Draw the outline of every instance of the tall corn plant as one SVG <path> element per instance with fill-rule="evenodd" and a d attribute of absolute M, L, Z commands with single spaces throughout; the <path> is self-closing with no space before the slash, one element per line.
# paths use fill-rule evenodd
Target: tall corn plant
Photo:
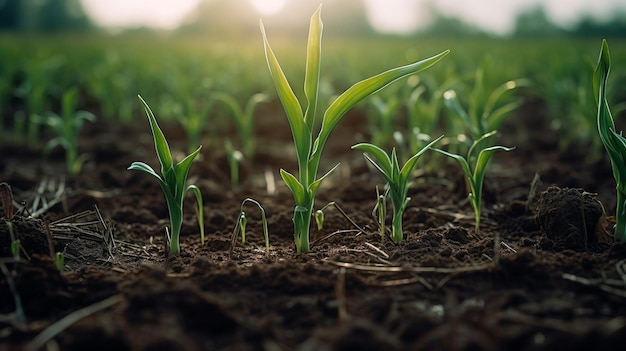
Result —
<path fill-rule="evenodd" d="M 611 163 L 614 177 L 617 184 L 616 225 L 615 228 L 615 238 L 623 242 L 626 241 L 626 140 L 621 133 L 616 133 L 614 121 L 611 114 L 606 97 L 606 87 L 611 65 L 608 45 L 605 39 L 603 40 L 597 65 L 594 71 L 593 82 L 594 96 L 596 96 L 597 110 L 597 124 L 601 140 L 605 147 L 609 156 Z"/>
<path fill-rule="evenodd" d="M 319 89 L 322 28 L 321 5 L 311 18 L 308 40 L 304 88 L 307 104 L 304 112 L 269 44 L 262 21 L 260 25 L 264 43 L 265 54 L 269 70 L 280 100 L 286 113 L 293 137 L 297 155 L 298 167 L 298 177 L 282 169 L 281 177 L 293 194 L 296 205 L 293 218 L 294 226 L 294 237 L 297 253 L 304 253 L 310 251 L 309 234 L 315 195 L 321 183 L 337 166 L 318 178 L 317 174 L 323 148 L 331 132 L 347 111 L 364 98 L 378 91 L 394 81 L 428 68 L 448 54 L 449 50 L 427 59 L 408 65 L 389 70 L 355 84 L 333 101 L 324 113 L 320 130 L 315 138 L 314 125 Z"/>

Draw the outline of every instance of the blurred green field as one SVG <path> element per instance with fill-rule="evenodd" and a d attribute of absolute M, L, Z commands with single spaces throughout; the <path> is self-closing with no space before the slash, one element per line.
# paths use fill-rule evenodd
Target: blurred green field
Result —
<path fill-rule="evenodd" d="M 41 131 L 47 127 L 38 117 L 51 112 L 60 113 L 62 95 L 72 87 L 78 88 L 78 109 L 92 112 L 101 122 L 130 123 L 144 116 L 136 95 L 142 95 L 161 120 L 182 120 L 193 114 L 206 114 L 211 123 L 209 128 L 218 128 L 229 121 L 220 120 L 215 111 L 224 108 L 210 104 L 215 93 L 225 93 L 243 104 L 255 93 L 267 93 L 271 100 L 277 101 L 264 58 L 261 36 L 242 39 L 189 38 L 149 36 L 124 36 L 112 37 L 81 35 L 42 37 L 3 34 L 0 38 L 0 130 L 2 137 L 0 143 L 40 145 Z M 472 91 L 477 70 L 483 68 L 485 89 L 493 89 L 504 82 L 521 78 L 528 79 L 528 86 L 517 89 L 503 100 L 519 99 L 523 102 L 534 101 L 545 107 L 551 127 L 562 131 L 565 146 L 573 139 L 598 146 L 595 128 L 595 105 L 592 94 L 591 79 L 601 40 L 549 39 L 544 40 L 502 39 L 423 39 L 391 37 L 329 37 L 323 39 L 321 83 L 321 101 L 327 101 L 359 80 L 387 69 L 420 60 L 447 49 L 452 51 L 442 62 L 413 78 L 397 82 L 377 95 L 383 103 L 393 97 L 400 100 L 394 116 L 394 126 L 407 124 L 401 120 L 407 113 L 407 99 L 418 86 L 424 91 L 417 104 L 432 106 L 423 122 L 434 126 L 422 126 L 424 130 L 451 135 L 464 132 L 462 124 L 440 122 L 450 114 L 432 100 L 440 99 L 443 89 L 454 89 L 462 103 L 467 102 Z M 296 39 L 272 32 L 270 27 L 268 36 L 292 86 L 301 87 L 304 71 L 306 37 Z M 609 102 L 616 116 L 621 115 L 626 103 L 626 64 L 626 41 L 609 41 L 614 64 L 609 83 Z M 371 116 L 369 129 L 375 134 L 379 124 L 384 124 L 368 101 L 357 106 Z M 301 89 L 295 92 L 302 99 Z M 520 115 L 521 106 L 513 115 Z"/>

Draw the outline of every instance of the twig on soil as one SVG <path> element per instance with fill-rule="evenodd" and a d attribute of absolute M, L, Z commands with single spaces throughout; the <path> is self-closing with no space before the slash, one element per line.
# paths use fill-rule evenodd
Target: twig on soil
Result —
<path fill-rule="evenodd" d="M 390 256 L 385 252 L 379 248 L 378 248 L 372 244 L 365 242 L 365 245 L 371 248 L 382 255 L 384 258 L 388 259 Z"/>
<path fill-rule="evenodd" d="M 431 291 L 435 288 L 430 283 L 423 278 L 419 276 L 415 276 L 415 277 L 401 279 L 387 280 L 380 284 L 380 286 L 387 287 L 404 285 L 408 285 L 416 283 L 420 283 L 421 284 L 429 290 Z"/>
<path fill-rule="evenodd" d="M 97 312 L 112 306 L 122 301 L 121 295 L 114 295 L 106 299 L 83 308 L 69 314 L 51 325 L 38 334 L 30 343 L 26 345 L 25 351 L 36 351 L 42 348 L 46 343 L 76 322 Z"/>
<path fill-rule="evenodd" d="M 326 262 L 339 267 L 363 271 L 378 272 L 403 272 L 426 273 L 441 273 L 445 274 L 456 273 L 461 273 L 476 272 L 490 269 L 495 266 L 492 264 L 486 264 L 473 266 L 452 268 L 448 267 L 421 267 L 399 266 L 379 266 L 341 262 L 330 260 L 326 260 Z"/>
<path fill-rule="evenodd" d="M 562 278 L 567 280 L 587 286 L 591 286 L 596 287 L 601 290 L 621 297 L 626 297 L 626 289 L 620 289 L 611 285 L 618 285 L 617 282 L 620 285 L 623 285 L 622 281 L 601 279 L 592 279 L 581 277 L 567 273 L 562 274 Z"/>
<path fill-rule="evenodd" d="M 5 276 L 7 280 L 7 284 L 9 287 L 14 298 L 15 310 L 15 315 L 18 323 L 22 324 L 26 324 L 26 319 L 22 305 L 21 301 L 21 297 L 17 289 L 10 272 L 9 271 L 4 262 L 0 262 L 0 268 Z"/>
<path fill-rule="evenodd" d="M 35 218 L 44 213 L 57 204 L 60 203 L 66 199 L 66 195 L 65 179 L 62 177 L 55 181 L 45 177 L 39 184 L 31 200 L 32 202 L 29 209 L 26 206 L 24 201 L 22 204 L 17 203 L 14 199 L 13 204 L 18 208 L 18 212 L 26 212 L 30 213 L 30 217 Z"/>

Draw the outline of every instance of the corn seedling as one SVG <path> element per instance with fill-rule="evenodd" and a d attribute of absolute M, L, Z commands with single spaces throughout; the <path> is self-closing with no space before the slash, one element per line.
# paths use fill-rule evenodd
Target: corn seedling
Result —
<path fill-rule="evenodd" d="M 188 143 L 187 152 L 192 153 L 201 141 L 202 133 L 207 130 L 210 111 L 213 105 L 213 101 L 209 99 L 206 101 L 201 100 L 200 105 L 196 106 L 194 105 L 195 99 L 181 97 L 185 101 L 182 105 L 182 110 L 181 114 L 183 118 L 178 119 L 186 135 Z"/>
<path fill-rule="evenodd" d="M 96 118 L 92 113 L 85 111 L 76 111 L 78 92 L 76 88 L 72 88 L 63 93 L 61 104 L 61 116 L 51 113 L 46 116 L 45 123 L 57 136 L 47 143 L 45 151 L 49 151 L 60 145 L 65 151 L 67 171 L 71 174 L 77 174 L 79 173 L 86 158 L 86 154 L 79 154 L 78 149 L 78 135 L 85 121 L 94 122 Z"/>
<path fill-rule="evenodd" d="M 465 175 L 468 186 L 468 197 L 474 211 L 475 217 L 475 231 L 478 235 L 480 231 L 481 201 L 484 178 L 486 173 L 488 164 L 493 154 L 497 151 L 511 151 L 515 147 L 494 146 L 481 148 L 484 143 L 491 137 L 495 135 L 497 131 L 493 131 L 486 134 L 474 141 L 469 149 L 466 157 L 456 154 L 438 149 L 432 149 L 458 161 Z M 476 151 L 479 154 L 475 155 Z"/>
<path fill-rule="evenodd" d="M 401 106 L 401 101 L 397 94 L 393 94 L 387 98 L 384 99 L 378 95 L 374 96 L 369 100 L 371 108 L 369 110 L 368 117 L 368 121 L 371 137 L 370 139 L 372 144 L 379 145 L 387 145 L 391 142 L 395 119 L 398 115 L 398 111 Z"/>
<path fill-rule="evenodd" d="M 624 242 L 626 241 L 626 140 L 621 133 L 616 132 L 614 121 L 606 97 L 607 82 L 610 71 L 611 63 L 609 49 L 606 40 L 603 40 L 597 65 L 594 71 L 593 82 L 594 96 L 597 96 L 597 122 L 599 134 L 602 142 L 609 156 L 611 163 L 614 177 L 616 181 L 617 196 L 616 215 L 616 221 L 614 237 L 618 240 Z"/>
<path fill-rule="evenodd" d="M 296 204 L 293 217 L 295 246 L 298 253 L 310 251 L 309 233 L 315 195 L 321 183 L 337 166 L 317 179 L 317 173 L 323 149 L 332 130 L 350 108 L 366 97 L 380 90 L 392 82 L 430 67 L 448 54 L 449 50 L 427 59 L 405 66 L 392 69 L 357 83 L 351 87 L 334 100 L 324 113 L 319 134 L 314 139 L 314 124 L 319 91 L 322 26 L 321 5 L 311 18 L 309 31 L 304 89 L 307 102 L 306 110 L 303 114 L 302 108 L 269 44 L 262 22 L 261 27 L 267 64 L 280 100 L 287 115 L 297 153 L 298 169 L 298 178 L 282 168 L 280 172 L 282 178 L 292 193 Z"/>
<path fill-rule="evenodd" d="M 239 183 L 239 165 L 242 161 L 244 157 L 242 153 L 238 150 L 235 150 L 230 142 L 231 141 L 225 141 L 225 147 L 226 157 L 229 165 L 230 173 L 231 186 L 233 189 L 238 187 Z"/>
<path fill-rule="evenodd" d="M 161 166 L 161 175 L 157 174 L 153 168 L 144 162 L 133 162 L 127 170 L 137 170 L 153 176 L 158 182 L 165 196 L 170 217 L 171 227 L 170 254 L 176 256 L 180 254 L 179 238 L 183 219 L 183 204 L 184 196 L 187 191 L 192 191 L 196 198 L 197 206 L 197 214 L 202 243 L 204 243 L 204 227 L 203 204 L 202 196 L 198 187 L 192 184 L 185 188 L 187 176 L 194 159 L 200 152 L 201 146 L 187 156 L 181 161 L 175 164 L 170 151 L 166 138 L 157 123 L 155 116 L 146 102 L 139 95 L 139 98 L 144 107 L 150 124 L 155 145 L 156 152 Z"/>
<path fill-rule="evenodd" d="M 246 104 L 245 108 L 242 108 L 235 98 L 225 93 L 218 93 L 213 96 L 216 101 L 221 101 L 228 109 L 234 118 L 241 145 L 241 149 L 246 157 L 251 157 L 254 153 L 255 143 L 253 117 L 256 106 L 260 103 L 267 101 L 268 97 L 266 94 L 258 93 L 251 96 Z"/>
<path fill-rule="evenodd" d="M 528 85 L 528 81 L 524 79 L 511 80 L 504 83 L 489 92 L 484 81 L 485 72 L 488 66 L 489 61 L 485 60 L 482 66 L 477 69 L 475 75 L 474 86 L 470 94 L 467 109 L 463 107 L 459 99 L 455 90 L 446 90 L 443 94 L 444 104 L 447 108 L 461 119 L 469 131 L 473 140 L 477 140 L 487 133 L 497 130 L 509 114 L 520 106 L 522 102 L 518 99 L 502 104 L 499 102 L 507 93 L 519 87 Z"/>
<path fill-rule="evenodd" d="M 383 176 L 387 182 L 386 186 L 386 192 L 390 198 L 392 206 L 392 231 L 391 238 L 393 242 L 398 243 L 403 239 L 402 215 L 410 199 L 407 195 L 410 177 L 417 164 L 419 157 L 444 136 L 441 136 L 428 144 L 406 161 L 406 163 L 400 168 L 395 148 L 392 149 L 391 156 L 378 146 L 367 143 L 362 143 L 352 146 L 352 149 L 363 151 L 365 157 Z"/>
<path fill-rule="evenodd" d="M 270 247 L 269 238 L 269 234 L 266 216 L 264 209 L 259 202 L 251 198 L 247 198 L 241 203 L 239 216 L 232 234 L 231 241 L 231 254 L 238 231 L 241 236 L 242 244 L 245 244 L 246 240 L 246 232 L 248 220 L 247 219 L 246 213 L 243 208 L 246 203 L 251 203 L 255 205 L 259 208 L 261 214 L 264 236 L 265 244 L 265 248 L 266 254 L 269 254 Z"/>
<path fill-rule="evenodd" d="M 372 215 L 376 221 L 378 226 L 381 238 L 381 242 L 383 241 L 387 234 L 386 230 L 386 226 L 387 206 L 386 198 L 388 194 L 389 188 L 387 188 L 383 194 L 380 194 L 378 185 L 376 189 L 377 198 L 376 203 L 372 211 Z"/>

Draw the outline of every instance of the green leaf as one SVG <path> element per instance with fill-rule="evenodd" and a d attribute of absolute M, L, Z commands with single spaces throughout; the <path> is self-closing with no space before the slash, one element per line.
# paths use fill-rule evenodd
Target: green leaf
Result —
<path fill-rule="evenodd" d="M 387 181 L 391 181 L 393 172 L 392 169 L 391 160 L 385 151 L 381 148 L 375 145 L 368 143 L 361 143 L 354 145 L 350 148 L 362 151 L 367 154 L 364 156 L 380 171 Z"/>
<path fill-rule="evenodd" d="M 306 126 L 300 104 L 280 66 L 280 65 L 268 41 L 262 21 L 261 20 L 260 25 L 264 43 L 265 54 L 268 67 L 277 92 L 280 100 L 287 115 L 297 152 L 299 165 L 304 161 L 308 159 L 310 149 L 311 137 L 310 129 Z"/>
<path fill-rule="evenodd" d="M 444 105 L 450 110 L 458 116 L 465 124 L 468 129 L 469 129 L 473 136 L 477 135 L 479 132 L 477 128 L 474 124 L 469 115 L 461 105 L 458 99 L 456 92 L 453 90 L 449 90 L 444 92 L 443 96 L 444 98 Z"/>
<path fill-rule="evenodd" d="M 491 157 L 495 151 L 510 151 L 514 150 L 514 147 L 494 146 L 481 150 L 478 157 L 474 171 L 474 179 L 478 182 L 482 183 L 482 179 L 483 179 L 486 172 L 487 166 Z"/>
<path fill-rule="evenodd" d="M 321 9 L 322 5 L 320 5 L 317 10 L 312 16 L 310 22 L 307 50 L 306 69 L 304 84 L 304 90 L 307 101 L 307 106 L 304 119 L 309 130 L 313 130 L 315 116 L 317 104 L 319 88 L 320 65 L 321 57 L 321 44 L 323 25 L 321 19 Z"/>
<path fill-rule="evenodd" d="M 169 147 L 169 146 L 162 131 L 159 127 L 155 117 L 152 111 L 148 105 L 142 97 L 138 96 L 143 105 L 149 120 L 155 144 L 156 152 L 162 167 L 162 171 L 161 173 L 165 175 L 166 171 L 173 168 L 173 161 Z"/>
<path fill-rule="evenodd" d="M 443 138 L 443 135 L 432 141 L 431 142 L 410 158 L 405 163 L 400 172 L 400 182 L 406 183 L 410 175 L 414 169 L 420 156 L 425 152 L 431 148 L 434 144 Z"/>
<path fill-rule="evenodd" d="M 321 184 L 323 180 L 327 178 L 339 165 L 340 164 L 337 164 L 321 177 L 312 183 L 309 187 L 309 193 L 312 197 L 315 195 L 318 188 Z"/>
<path fill-rule="evenodd" d="M 463 156 L 451 153 L 440 149 L 435 148 L 431 149 L 433 150 L 440 153 L 445 155 L 458 161 L 464 173 L 470 180 L 473 176 L 473 174 L 466 159 Z"/>
<path fill-rule="evenodd" d="M 426 69 L 437 63 L 437 62 L 451 51 L 447 50 L 437 55 L 408 65 L 395 68 L 389 70 L 359 82 L 355 84 L 334 100 L 325 112 L 319 137 L 320 141 L 319 148 L 323 147 L 331 131 L 348 110 L 364 98 L 380 90 L 391 83 L 399 79 Z"/>
<path fill-rule="evenodd" d="M 160 175 L 157 174 L 152 167 L 147 164 L 143 162 L 134 162 L 126 169 L 129 170 L 137 170 L 151 175 L 158 179 L 161 183 L 163 181 Z"/>
<path fill-rule="evenodd" d="M 199 226 L 201 238 L 201 243 L 204 244 L 205 238 L 204 222 L 203 201 L 202 195 L 200 190 L 197 186 L 192 184 L 187 187 L 187 191 L 193 192 L 195 196 L 197 204 L 197 218 Z"/>
<path fill-rule="evenodd" d="M 199 153 L 201 149 L 200 145 L 196 150 L 179 162 L 174 169 L 175 174 L 176 178 L 176 197 L 178 198 L 180 190 L 180 194 L 182 197 L 182 191 L 185 185 L 189 170 L 195 158 Z"/>
<path fill-rule="evenodd" d="M 302 184 L 290 173 L 282 169 L 281 168 L 280 173 L 282 178 L 286 185 L 288 186 L 292 193 L 295 201 L 297 205 L 305 204 L 306 198 L 305 190 Z"/>

